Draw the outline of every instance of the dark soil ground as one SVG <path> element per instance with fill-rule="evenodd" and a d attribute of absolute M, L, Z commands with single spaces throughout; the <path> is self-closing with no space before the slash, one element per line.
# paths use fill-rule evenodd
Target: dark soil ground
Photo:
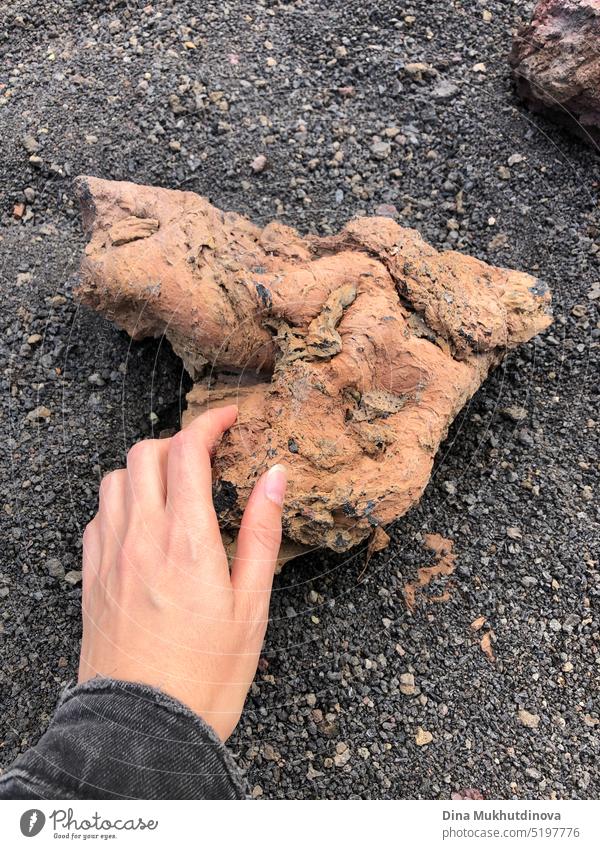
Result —
<path fill-rule="evenodd" d="M 95 511 L 98 480 L 123 462 L 128 446 L 151 433 L 151 411 L 158 416 L 157 430 L 176 424 L 188 380 L 166 342 L 134 343 L 102 319 L 76 306 L 71 289 L 84 239 L 71 193 L 72 176 L 82 173 L 190 189 L 265 223 L 274 216 L 303 230 L 327 233 L 355 215 L 393 204 L 400 224 L 417 228 L 433 243 L 538 274 L 553 288 L 556 320 L 549 332 L 509 357 L 460 415 L 439 455 L 437 469 L 420 505 L 394 527 L 391 546 L 366 564 L 364 551 L 347 558 L 318 553 L 287 568 L 276 584 L 268 642 L 244 718 L 230 743 L 258 798 L 444 798 L 469 788 L 500 798 L 588 798 L 600 795 L 598 499 L 598 328 L 600 232 L 596 203 L 600 170 L 597 154 L 517 105 L 506 63 L 513 28 L 530 12 L 531 3 L 368 0 L 273 2 L 14 0 L 0 10 L 0 312 L 2 453 L 0 607 L 0 762 L 5 766 L 44 731 L 62 687 L 76 672 L 80 631 L 80 585 L 63 575 L 79 568 L 82 529 Z M 406 607 L 402 588 L 430 558 L 422 542 L 428 531 L 453 539 L 458 568 L 423 593 L 413 614 Z M 249 164 L 261 152 L 269 161 L 265 171 L 254 175 Z M 429 745 L 415 745 L 419 726 L 433 735 Z M 527 728 L 518 718 L 523 708 L 540 719 Z M 31 422 L 29 412 L 44 405 L 50 416 Z M 479 647 L 488 631 L 495 661 Z M 27 201 L 23 216 L 15 220 L 12 207 Z M 373 144 L 389 141 L 387 155 Z"/>

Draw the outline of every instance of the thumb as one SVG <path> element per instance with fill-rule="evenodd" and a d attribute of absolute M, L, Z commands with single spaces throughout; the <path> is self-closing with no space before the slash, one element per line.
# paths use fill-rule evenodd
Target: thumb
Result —
<path fill-rule="evenodd" d="M 260 594 L 265 592 L 267 605 L 282 536 L 281 523 L 282 508 L 287 482 L 287 471 L 283 465 L 277 464 L 263 474 L 256 484 L 246 506 L 238 535 L 236 553 L 232 569 L 231 579 L 233 588 L 243 592 L 255 592 L 260 595 L 252 601 L 252 607 L 257 608 L 261 606 Z"/>

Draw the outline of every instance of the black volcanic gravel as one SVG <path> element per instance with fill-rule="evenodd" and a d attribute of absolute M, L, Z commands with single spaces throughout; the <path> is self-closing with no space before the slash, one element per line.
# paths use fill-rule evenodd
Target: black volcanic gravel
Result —
<path fill-rule="evenodd" d="M 83 173 L 194 190 L 263 224 L 275 216 L 303 231 L 331 232 L 353 216 L 385 209 L 433 243 L 537 274 L 553 288 L 556 322 L 545 335 L 510 355 L 456 420 L 438 458 L 435 474 L 419 506 L 394 527 L 391 546 L 365 564 L 365 551 L 346 558 L 318 552 L 283 570 L 273 595 L 271 628 L 247 711 L 230 743 L 258 798 L 445 798 L 468 787 L 499 798 L 598 798 L 600 791 L 598 492 L 600 233 L 596 201 L 600 176 L 598 154 L 525 110 L 515 101 L 506 61 L 513 31 L 532 3 L 367 0 L 274 2 L 14 0 L 0 9 L 0 327 L 2 451 L 0 605 L 0 763 L 5 767 L 44 730 L 63 685 L 76 674 L 80 628 L 78 571 L 83 527 L 95 511 L 99 478 L 122 463 L 129 445 L 152 432 L 176 425 L 189 380 L 167 344 L 155 339 L 135 344 L 101 318 L 77 306 L 71 292 L 84 239 L 72 197 L 72 176 Z M 428 588 L 429 596 L 449 592 L 449 601 L 434 603 L 424 593 L 412 615 L 406 608 L 402 588 L 429 559 L 422 536 L 432 531 L 454 540 L 457 571 Z M 517 716 L 523 708 L 540 719 L 536 728 L 524 726 Z M 494 663 L 478 644 L 491 629 Z M 414 742 L 419 726 L 433 736 L 428 746 Z M 268 161 L 257 174 L 250 164 L 262 154 Z M 24 215 L 15 220 L 12 208 L 24 202 Z M 481 631 L 470 628 L 477 617 L 486 617 Z"/>

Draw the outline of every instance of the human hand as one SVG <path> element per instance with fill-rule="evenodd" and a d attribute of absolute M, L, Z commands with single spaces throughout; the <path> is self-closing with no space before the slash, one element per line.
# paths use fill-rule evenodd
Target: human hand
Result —
<path fill-rule="evenodd" d="M 78 682 L 101 676 L 148 684 L 160 688 L 187 705 L 213 727 L 222 740 L 226 740 L 236 726 L 255 672 L 267 624 L 272 581 L 281 539 L 281 510 L 286 484 L 286 468 L 276 464 L 259 479 L 248 502 L 239 531 L 236 554 L 230 573 L 212 500 L 211 450 L 224 431 L 236 422 L 237 407 L 213 408 L 170 439 L 141 441 L 128 452 L 127 468 L 111 472 L 102 480 L 98 513 L 85 529 L 83 541 L 83 633 Z"/>

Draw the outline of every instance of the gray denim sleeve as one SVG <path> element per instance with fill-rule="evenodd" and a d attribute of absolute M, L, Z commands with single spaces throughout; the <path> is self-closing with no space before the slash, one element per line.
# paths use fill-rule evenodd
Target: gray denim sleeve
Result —
<path fill-rule="evenodd" d="M 34 747 L 22 754 L 0 779 L 0 799 L 114 799 L 125 798 L 148 799 L 244 799 L 247 794 L 245 782 L 231 755 L 212 729 L 202 719 L 181 703 L 160 691 L 145 685 L 109 679 L 98 678 L 68 689 L 63 694 L 49 728 Z"/>

